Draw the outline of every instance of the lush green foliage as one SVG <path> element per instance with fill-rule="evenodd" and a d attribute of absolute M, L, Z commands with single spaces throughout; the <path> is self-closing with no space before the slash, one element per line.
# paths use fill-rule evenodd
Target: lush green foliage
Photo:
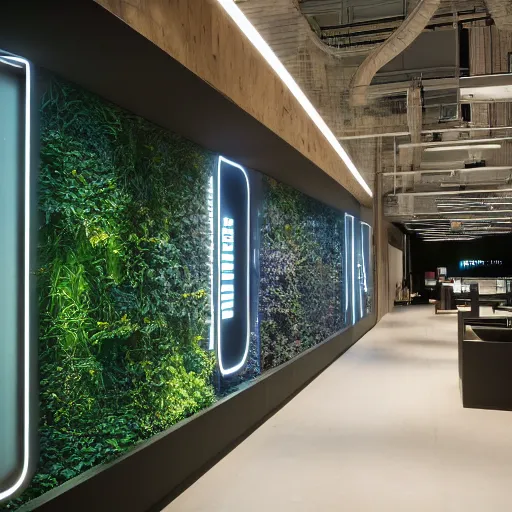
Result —
<path fill-rule="evenodd" d="M 343 327 L 341 305 L 342 287 L 343 217 L 340 213 L 284 185 L 264 177 L 261 216 L 259 307 L 259 332 L 252 333 L 248 364 L 240 374 L 223 380 L 216 374 L 213 354 L 205 350 L 209 307 L 209 244 L 207 199 L 209 178 L 215 167 L 215 156 L 193 144 L 72 85 L 51 78 L 47 83 L 41 111 L 40 241 L 39 253 L 40 353 L 41 456 L 37 475 L 23 497 L 6 505 L 10 510 L 124 451 L 213 403 L 218 395 L 228 394 L 233 388 L 322 341 Z"/>
<path fill-rule="evenodd" d="M 343 215 L 285 185 L 266 178 L 266 189 L 262 219 L 260 259 L 260 297 L 259 302 L 262 369 L 265 370 L 283 363 L 343 328 L 341 300 L 342 288 Z"/>
<path fill-rule="evenodd" d="M 209 293 L 207 188 L 215 157 L 194 145 L 69 84 L 51 80 L 42 104 L 40 207 L 41 217 L 39 258 L 40 336 L 41 455 L 38 473 L 22 500 L 30 499 L 103 462 L 213 403 L 216 397 L 211 382 L 214 369 L 214 358 L 203 349 L 209 315 Z"/>

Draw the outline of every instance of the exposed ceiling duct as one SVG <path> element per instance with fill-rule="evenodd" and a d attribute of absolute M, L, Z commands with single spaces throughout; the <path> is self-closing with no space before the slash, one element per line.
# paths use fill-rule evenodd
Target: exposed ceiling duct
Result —
<path fill-rule="evenodd" d="M 512 39 L 496 27 L 503 19 L 493 21 L 483 0 L 245 0 L 239 4 L 330 126 L 370 183 L 375 180 L 383 202 L 383 212 L 389 221 L 401 224 L 431 218 L 452 228 L 450 221 L 463 220 L 462 229 L 472 227 L 468 222 L 477 215 L 496 224 L 512 218 L 512 140 L 512 58 Z M 487 223 L 480 234 L 492 234 Z"/>
<path fill-rule="evenodd" d="M 352 81 L 351 102 L 353 106 L 361 106 L 366 104 L 368 88 L 373 78 L 380 69 L 407 48 L 423 31 L 438 8 L 441 0 L 420 0 L 417 6 L 396 31 L 382 44 L 370 53 L 358 69 Z"/>

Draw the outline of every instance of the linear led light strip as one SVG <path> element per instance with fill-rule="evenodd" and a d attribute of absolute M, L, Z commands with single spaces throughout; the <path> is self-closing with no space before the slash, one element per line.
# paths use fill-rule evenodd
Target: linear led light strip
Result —
<path fill-rule="evenodd" d="M 231 0 L 217 0 L 220 4 L 245 35 L 276 73 L 300 104 L 336 152 L 347 166 L 350 171 L 357 181 L 371 198 L 373 194 L 371 190 L 346 152 L 328 126 L 290 74 L 266 42 L 235 3 Z"/>
<path fill-rule="evenodd" d="M 421 241 L 430 242 L 437 242 L 456 241 L 468 241 L 476 239 L 478 237 L 467 237 L 463 238 L 440 238 L 424 239 Z"/>
<path fill-rule="evenodd" d="M 428 152 L 442 152 L 447 151 L 468 150 L 474 150 L 479 149 L 477 150 L 500 149 L 502 144 L 476 144 L 474 145 L 455 145 L 439 147 L 428 147 L 423 151 Z"/>
<path fill-rule="evenodd" d="M 211 245 L 210 246 L 210 306 L 211 310 L 210 315 L 211 320 L 209 334 L 209 351 L 214 349 L 215 318 L 214 297 L 214 274 L 213 270 L 214 258 L 214 205 L 213 198 L 214 194 L 213 183 L 213 176 L 210 176 L 209 180 L 208 197 L 209 221 Z"/>
<path fill-rule="evenodd" d="M 467 217 L 469 218 L 435 218 L 411 219 L 407 221 L 406 220 L 407 224 L 424 224 L 428 222 L 433 222 L 437 224 L 441 224 L 447 222 L 455 221 L 459 221 L 463 222 L 466 221 L 470 221 L 473 223 L 477 222 L 500 221 L 510 221 L 512 218 L 510 217 L 481 217 L 473 218 Z M 497 213 L 495 212 L 489 212 L 492 213 Z"/>
<path fill-rule="evenodd" d="M 440 208 L 458 208 L 462 207 L 469 208 L 480 208 L 483 206 L 489 205 L 493 206 L 500 205 L 512 205 L 512 203 L 508 202 L 494 202 L 466 203 L 462 202 L 455 204 L 438 204 L 437 207 Z M 496 210 L 499 211 L 501 210 Z"/>
<path fill-rule="evenodd" d="M 367 281 L 367 277 L 365 265 L 364 244 L 364 226 L 368 226 L 368 249 L 370 252 L 371 242 L 371 226 L 365 222 L 361 222 L 361 248 L 362 258 L 363 280 L 364 290 L 366 294 L 368 292 Z M 360 286 L 360 311 L 361 317 L 363 314 L 363 291 Z"/>
<path fill-rule="evenodd" d="M 356 323 L 355 312 L 355 235 L 354 222 L 355 220 L 353 216 L 351 219 L 352 225 L 352 262 L 352 286 L 351 284 L 352 290 L 352 323 L 354 324 Z"/>
<path fill-rule="evenodd" d="M 24 335 L 24 385 L 23 398 L 24 402 L 23 411 L 24 422 L 23 429 L 23 463 L 22 470 L 18 479 L 10 488 L 0 494 L 0 502 L 12 495 L 23 485 L 27 477 L 29 469 L 30 431 L 29 423 L 30 419 L 29 395 L 30 391 L 30 362 L 29 347 L 31 334 L 30 325 L 30 291 L 29 287 L 30 273 L 30 235 L 31 227 L 30 218 L 31 172 L 30 163 L 31 143 L 30 139 L 31 125 L 30 113 L 31 109 L 31 71 L 30 64 L 25 58 L 3 55 L 0 58 L 0 62 L 18 68 L 25 67 L 26 84 L 25 89 L 25 161 L 24 226 L 24 313 L 23 323 Z"/>
<path fill-rule="evenodd" d="M 459 214 L 474 214 L 497 213 L 512 213 L 512 210 L 504 209 L 496 209 L 492 210 L 488 209 L 490 210 L 458 210 L 454 211 L 452 210 L 440 212 L 439 213 L 444 215 Z M 471 220 L 471 218 L 469 218 L 465 220 Z"/>
<path fill-rule="evenodd" d="M 407 228 L 412 231 L 420 233 L 431 233 L 435 232 L 440 233 L 448 233 L 474 231 L 485 232 L 491 230 L 505 231 L 510 229 L 509 227 L 489 226 L 488 225 L 480 226 L 475 224 L 469 227 L 465 227 L 459 230 L 452 229 L 448 226 L 444 227 L 428 227 L 417 229 L 411 228 Z"/>
<path fill-rule="evenodd" d="M 247 334 L 244 354 L 242 360 L 236 365 L 230 368 L 224 368 L 222 360 L 221 316 L 221 310 L 220 306 L 221 300 L 221 202 L 221 173 L 222 163 L 225 163 L 238 169 L 242 172 L 245 178 L 247 187 L 247 265 L 246 269 L 247 279 L 247 291 L 249 294 L 250 286 L 250 188 L 248 176 L 244 168 L 222 156 L 219 156 L 218 165 L 217 196 L 217 218 L 218 222 L 217 227 L 218 240 L 217 257 L 218 284 L 217 289 L 217 334 L 219 369 L 223 376 L 232 374 L 239 370 L 244 364 L 248 356 L 250 339 L 250 309 L 248 297 L 246 298 L 247 310 L 246 314 L 247 324 Z"/>
<path fill-rule="evenodd" d="M 477 193 L 502 192 L 512 192 L 512 188 L 508 187 L 509 188 L 489 189 L 480 189 L 460 190 L 456 190 L 450 191 L 446 190 L 440 191 L 416 192 L 402 192 L 394 194 L 388 194 L 388 196 L 425 196 L 448 195 L 468 194 Z M 414 214 L 418 216 L 418 213 Z"/>
<path fill-rule="evenodd" d="M 474 144 L 491 142 L 504 141 L 512 139 L 512 137 L 496 137 L 494 138 L 472 139 L 455 140 L 447 141 L 433 141 L 429 142 L 409 143 L 399 144 L 398 147 L 400 149 L 412 148 L 417 147 L 438 147 L 447 146 L 460 147 L 464 146 L 475 147 L 469 145 Z M 457 146 L 460 144 L 461 146 Z"/>
<path fill-rule="evenodd" d="M 354 258 L 355 249 L 354 216 L 345 213 L 345 247 L 346 255 L 347 271 L 349 270 L 348 265 L 348 255 L 347 232 L 347 219 L 350 219 L 351 225 L 351 265 L 351 269 L 352 279 L 350 284 L 351 288 L 352 304 L 352 324 L 355 324 L 356 321 L 355 316 L 355 256 Z M 346 311 L 348 312 L 350 300 L 349 299 L 349 284 L 347 280 L 345 280 L 346 284 Z"/>

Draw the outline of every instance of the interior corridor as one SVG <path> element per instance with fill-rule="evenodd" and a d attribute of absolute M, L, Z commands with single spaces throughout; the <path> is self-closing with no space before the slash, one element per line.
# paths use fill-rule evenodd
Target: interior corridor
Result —
<path fill-rule="evenodd" d="M 302 511 L 395 512 L 487 511 L 492 512 L 512 510 L 510 486 L 512 471 L 512 412 L 463 409 L 459 393 L 457 361 L 457 320 L 455 315 L 434 315 L 433 306 L 412 306 L 395 310 L 282 409 L 166 508 L 166 512 Z"/>

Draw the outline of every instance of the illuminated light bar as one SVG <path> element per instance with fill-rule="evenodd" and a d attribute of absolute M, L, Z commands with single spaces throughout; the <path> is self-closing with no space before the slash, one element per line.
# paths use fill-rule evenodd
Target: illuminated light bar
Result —
<path fill-rule="evenodd" d="M 394 194 L 388 194 L 388 196 L 429 196 L 450 195 L 469 194 L 478 193 L 501 192 L 511 192 L 512 188 L 508 187 L 507 188 L 491 189 L 479 189 L 451 190 L 420 192 L 402 192 Z M 415 213 L 415 215 L 424 215 L 422 214 L 432 215 L 432 213 Z"/>
<path fill-rule="evenodd" d="M 365 222 L 360 222 L 361 232 L 361 249 L 362 263 L 363 283 L 363 287 L 359 286 L 360 296 L 360 313 L 363 317 L 363 288 L 365 293 L 368 293 L 367 278 L 367 272 L 365 264 L 365 260 L 364 241 L 365 235 L 364 237 L 365 225 L 368 230 L 368 241 L 367 239 L 369 255 L 371 252 L 371 235 L 372 229 L 370 225 Z"/>
<path fill-rule="evenodd" d="M 23 206 L 23 227 L 22 240 L 23 252 L 20 256 L 20 262 L 22 266 L 21 274 L 23 283 L 21 290 L 23 297 L 19 302 L 19 310 L 16 314 L 21 317 L 19 328 L 23 344 L 23 354 L 21 362 L 22 383 L 23 389 L 19 396 L 23 404 L 19 427 L 22 437 L 20 444 L 21 452 L 19 474 L 16 469 L 8 475 L 0 475 L 0 503 L 15 496 L 30 479 L 32 468 L 31 454 L 34 450 L 31 438 L 33 428 L 37 428 L 37 420 L 32 426 L 31 409 L 31 388 L 33 384 L 31 374 L 31 338 L 36 334 L 32 332 L 31 319 L 32 315 L 31 296 L 31 215 L 32 191 L 31 187 L 32 177 L 31 163 L 32 151 L 31 142 L 32 76 L 31 66 L 28 60 L 18 56 L 2 54 L 0 58 L 0 68 L 5 67 L 20 69 L 25 71 L 24 110 L 24 142 L 23 150 L 24 158 L 23 181 L 24 192 L 20 200 Z M 6 476 L 7 488 L 3 488 L 4 483 L 1 478 Z M 1 172 L 8 172 L 4 167 Z M 0 403 L 0 407 L 5 404 Z"/>
<path fill-rule="evenodd" d="M 270 47 L 246 17 L 240 9 L 232 0 L 218 0 L 219 3 L 244 34 L 267 62 L 297 100 L 326 139 L 346 165 L 357 181 L 371 198 L 373 196 L 372 191 L 359 172 L 347 153 L 340 144 L 336 137 L 332 132 L 323 119 Z"/>
<path fill-rule="evenodd" d="M 475 202 L 462 202 L 451 204 L 438 204 L 437 207 L 440 208 L 459 208 L 463 207 L 468 208 L 480 208 L 484 206 L 490 205 L 494 206 L 495 205 L 512 205 L 512 203 L 504 202 L 485 202 L 483 201 L 479 203 Z"/>
<path fill-rule="evenodd" d="M 481 150 L 500 149 L 502 144 L 495 144 L 489 143 L 491 144 L 485 144 L 463 145 L 444 146 L 438 147 L 429 147 L 424 150 L 426 152 L 437 152 L 445 151 L 468 150 L 474 150 L 476 149 Z"/>
<path fill-rule="evenodd" d="M 215 253 L 214 230 L 214 199 L 213 176 L 210 176 L 209 181 L 208 193 L 207 197 L 209 218 L 210 238 L 209 264 L 210 272 L 210 316 L 209 343 L 209 350 L 214 350 L 215 346 L 215 318 L 214 295 L 214 274 L 213 270 Z"/>
<path fill-rule="evenodd" d="M 352 326 L 356 322 L 355 313 L 355 248 L 354 216 L 345 213 L 345 266 L 346 270 L 345 275 L 345 283 L 346 299 L 345 310 L 347 315 L 351 304 L 352 308 L 351 315 L 352 313 L 351 322 Z M 347 278 L 350 272 L 351 277 L 350 282 Z M 349 229 L 347 229 L 350 224 L 350 233 L 351 235 L 349 239 Z M 350 247 L 350 252 L 351 258 L 349 258 L 349 245 Z"/>
<path fill-rule="evenodd" d="M 476 222 L 501 221 L 511 221 L 512 217 L 482 217 L 470 218 L 472 217 L 464 218 L 421 218 L 411 219 L 406 221 L 407 224 L 424 224 L 428 222 L 432 222 L 438 224 L 442 224 L 443 222 L 458 221 L 469 221 L 473 223 Z M 496 212 L 484 212 L 487 213 L 498 213 Z M 444 214 L 453 213 L 453 212 L 442 213 Z M 472 212 L 466 212 L 469 213 L 474 213 Z"/>
<path fill-rule="evenodd" d="M 217 359 L 221 376 L 233 375 L 243 367 L 248 357 L 250 340 L 250 188 L 248 175 L 243 167 L 221 156 L 218 161 L 217 178 L 217 269 L 216 292 L 216 333 Z"/>
<path fill-rule="evenodd" d="M 451 146 L 459 148 L 465 146 L 475 147 L 474 144 L 479 143 L 486 143 L 490 141 L 492 142 L 512 140 L 512 137 L 496 137 L 491 139 L 487 138 L 479 139 L 466 139 L 462 140 L 442 141 L 436 141 L 413 143 L 409 143 L 399 144 L 398 147 L 400 149 L 412 148 L 417 147 L 436 147 Z"/>
<path fill-rule="evenodd" d="M 440 214 L 447 215 L 456 214 L 460 215 L 461 214 L 483 214 L 487 213 L 491 214 L 512 213 L 512 210 L 504 209 L 492 209 L 487 210 L 454 210 L 456 211 L 450 210 L 440 212 Z M 470 217 L 464 220 L 472 220 Z"/>
<path fill-rule="evenodd" d="M 429 242 L 435 242 L 456 241 L 470 241 L 475 239 L 478 237 L 463 237 L 459 238 L 426 238 L 422 239 L 422 241 Z"/>

